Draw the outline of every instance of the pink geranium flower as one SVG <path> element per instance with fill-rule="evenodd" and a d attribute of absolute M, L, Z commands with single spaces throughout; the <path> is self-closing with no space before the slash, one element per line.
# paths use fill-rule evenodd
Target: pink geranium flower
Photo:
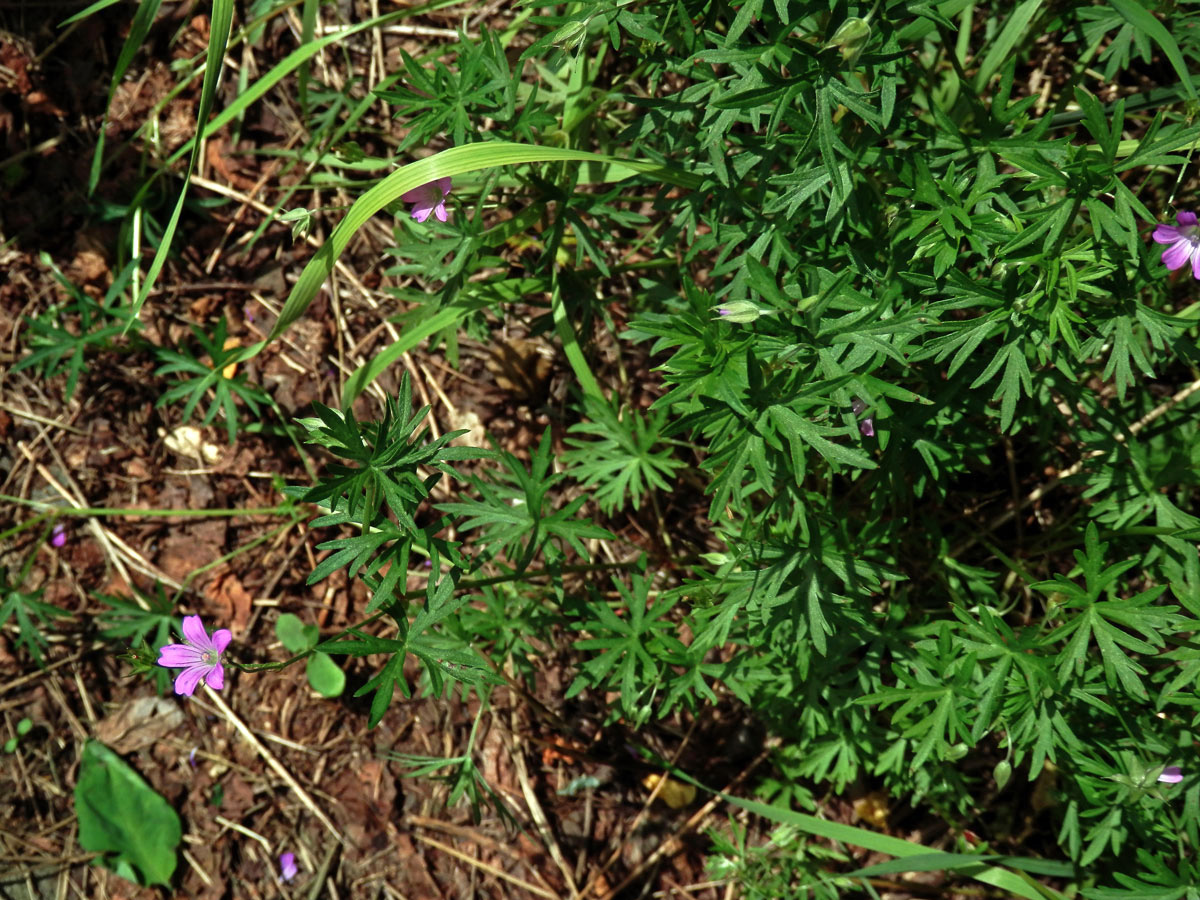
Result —
<path fill-rule="evenodd" d="M 1176 215 L 1177 225 L 1159 224 L 1153 233 L 1153 239 L 1158 243 L 1167 245 L 1162 254 L 1162 260 L 1169 270 L 1176 270 L 1191 262 L 1193 278 L 1200 279 L 1200 229 L 1196 212 L 1180 212 Z"/>
<path fill-rule="evenodd" d="M 163 667 L 184 669 L 175 677 L 174 690 L 177 695 L 191 696 L 202 679 L 211 688 L 218 690 L 223 689 L 224 677 L 221 655 L 231 640 L 231 632 L 227 629 L 215 630 L 211 639 L 198 616 L 188 616 L 183 619 L 182 630 L 186 643 L 165 645 L 161 649 L 157 663 Z"/>
<path fill-rule="evenodd" d="M 435 214 L 439 221 L 447 222 L 447 214 L 444 198 L 451 192 L 452 186 L 451 178 L 443 177 L 408 191 L 401 195 L 401 201 L 413 204 L 411 215 L 419 223 L 424 222 L 429 216 L 431 212 Z"/>

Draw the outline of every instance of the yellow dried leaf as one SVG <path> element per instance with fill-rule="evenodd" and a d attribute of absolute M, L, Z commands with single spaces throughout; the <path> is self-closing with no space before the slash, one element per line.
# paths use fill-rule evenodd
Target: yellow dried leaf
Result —
<path fill-rule="evenodd" d="M 237 364 L 231 363 L 225 367 L 222 374 L 225 379 L 232 379 L 235 375 Z M 227 337 L 222 348 L 226 350 L 240 346 L 240 342 L 238 338 L 234 337 Z"/>
<path fill-rule="evenodd" d="M 873 791 L 860 798 L 853 801 L 853 811 L 857 819 L 881 829 L 885 829 L 888 821 L 889 801 L 888 795 L 881 791 Z"/>
<path fill-rule="evenodd" d="M 662 785 L 656 796 L 673 809 L 681 809 L 691 804 L 696 799 L 696 788 L 692 785 L 683 783 L 656 773 L 650 773 L 643 778 L 642 783 L 647 790 L 654 791 L 655 787 L 662 781 Z"/>

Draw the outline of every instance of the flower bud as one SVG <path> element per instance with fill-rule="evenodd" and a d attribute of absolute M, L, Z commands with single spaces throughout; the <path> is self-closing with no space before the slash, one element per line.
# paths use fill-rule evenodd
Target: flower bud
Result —
<path fill-rule="evenodd" d="M 842 23 L 828 42 L 824 46 L 825 50 L 834 47 L 839 49 L 844 60 L 851 61 L 862 51 L 871 34 L 871 29 L 867 20 L 859 17 L 851 17 Z"/>
<path fill-rule="evenodd" d="M 563 25 L 554 36 L 552 40 L 553 45 L 563 50 L 570 51 L 576 50 L 585 40 L 589 24 L 588 20 L 580 21 L 576 20 Z"/>
<path fill-rule="evenodd" d="M 766 312 L 750 301 L 744 300 L 736 300 L 711 308 L 718 313 L 718 317 L 731 322 L 742 324 L 754 322 Z"/>

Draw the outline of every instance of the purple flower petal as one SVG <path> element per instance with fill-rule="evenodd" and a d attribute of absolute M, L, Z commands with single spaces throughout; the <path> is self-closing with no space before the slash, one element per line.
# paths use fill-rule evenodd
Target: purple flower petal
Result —
<path fill-rule="evenodd" d="M 204 647 L 210 644 L 209 638 L 199 616 L 194 615 L 184 617 L 182 625 L 182 631 L 185 638 L 188 642 L 197 647 Z"/>
<path fill-rule="evenodd" d="M 1179 212 L 1176 216 L 1178 226 L 1159 224 L 1151 235 L 1155 242 L 1166 246 L 1162 253 L 1162 260 L 1168 269 L 1174 271 L 1191 262 L 1193 277 L 1200 281 L 1200 226 L 1196 212 Z"/>
<path fill-rule="evenodd" d="M 185 616 L 182 625 L 182 630 L 185 636 L 185 643 L 167 645 L 161 648 L 157 663 L 165 667 L 184 669 L 176 677 L 174 686 L 176 694 L 190 697 L 203 679 L 210 688 L 218 690 L 224 686 L 224 671 L 220 656 L 230 642 L 232 635 L 228 629 L 217 629 L 210 638 L 199 616 Z"/>
<path fill-rule="evenodd" d="M 170 668 L 182 668 L 200 664 L 203 660 L 203 652 L 189 645 L 179 644 L 162 646 L 157 664 Z"/>
<path fill-rule="evenodd" d="M 60 548 L 64 546 L 67 538 L 65 525 L 58 523 L 53 526 L 50 541 L 51 545 L 56 548 Z"/>
<path fill-rule="evenodd" d="M 1162 772 L 1156 780 L 1160 782 L 1173 784 L 1181 782 L 1183 779 L 1182 769 L 1178 766 L 1167 766 Z"/>
<path fill-rule="evenodd" d="M 294 853 L 287 852 L 280 855 L 279 860 L 281 872 L 281 880 L 285 882 L 289 882 L 298 874 L 298 868 L 296 864 Z"/>
<path fill-rule="evenodd" d="M 443 222 L 447 221 L 447 214 L 444 203 L 444 197 L 449 195 L 452 188 L 452 180 L 448 177 L 442 177 L 435 181 L 424 184 L 403 193 L 400 198 L 403 202 L 412 203 L 413 207 L 411 214 L 413 219 L 420 223 L 426 221 L 431 213 L 435 213 L 438 219 Z"/>
<path fill-rule="evenodd" d="M 203 666 L 193 666 L 182 671 L 176 678 L 174 684 L 174 692 L 181 696 L 191 696 L 207 672 L 207 668 Z"/>
<path fill-rule="evenodd" d="M 1159 224 L 1155 229 L 1152 236 L 1153 240 L 1161 244 L 1172 244 L 1181 239 L 1180 229 L 1178 227 L 1164 224 Z"/>
<path fill-rule="evenodd" d="M 209 670 L 205 680 L 207 685 L 214 690 L 222 690 L 224 683 L 224 670 L 222 665 L 219 664 Z"/>
<path fill-rule="evenodd" d="M 1187 240 L 1179 240 L 1172 244 L 1163 252 L 1162 260 L 1169 270 L 1173 271 L 1182 267 L 1188 262 L 1191 255 L 1192 249 Z"/>
<path fill-rule="evenodd" d="M 220 629 L 213 632 L 211 643 L 212 647 L 218 655 L 224 652 L 233 637 L 229 629 Z"/>

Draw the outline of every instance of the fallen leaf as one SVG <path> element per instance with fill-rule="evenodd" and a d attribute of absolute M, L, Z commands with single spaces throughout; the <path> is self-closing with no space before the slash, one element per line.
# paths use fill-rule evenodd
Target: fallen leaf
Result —
<path fill-rule="evenodd" d="M 178 704 L 164 698 L 151 696 L 138 698 L 123 704 L 95 725 L 95 737 L 119 754 L 126 755 L 148 747 L 175 731 L 183 724 L 184 716 Z"/>
<path fill-rule="evenodd" d="M 245 589 L 239 579 L 230 572 L 216 577 L 209 585 L 207 592 L 209 596 L 221 609 L 223 613 L 222 619 L 228 626 L 235 636 L 243 635 L 247 627 L 252 605 L 252 597 Z"/>
<path fill-rule="evenodd" d="M 223 371 L 223 377 L 228 380 L 233 378 L 236 373 L 237 364 L 235 362 L 226 366 Z M 226 338 L 222 348 L 226 350 L 240 346 L 240 339 L 231 336 Z"/>
<path fill-rule="evenodd" d="M 221 454 L 219 448 L 214 444 L 204 441 L 202 432 L 198 427 L 189 425 L 181 425 L 169 432 L 159 428 L 159 432 L 167 448 L 178 455 L 195 459 L 203 463 L 212 464 L 218 460 Z"/>
<path fill-rule="evenodd" d="M 577 763 L 577 758 L 574 754 L 586 751 L 586 747 L 578 741 L 555 735 L 548 740 L 549 746 L 545 746 L 542 751 L 542 765 L 549 767 L 559 760 L 568 764 Z"/>
<path fill-rule="evenodd" d="M 873 791 L 853 801 L 853 811 L 856 818 L 877 828 L 885 829 L 888 823 L 889 801 L 888 795 L 882 791 Z"/>
<path fill-rule="evenodd" d="M 657 797 L 673 809 L 681 809 L 691 804 L 696 798 L 696 786 L 677 781 L 669 777 L 665 777 L 657 773 L 650 773 L 643 778 L 642 784 L 648 791 L 654 791 L 661 781 L 662 785 L 658 792 Z"/>

